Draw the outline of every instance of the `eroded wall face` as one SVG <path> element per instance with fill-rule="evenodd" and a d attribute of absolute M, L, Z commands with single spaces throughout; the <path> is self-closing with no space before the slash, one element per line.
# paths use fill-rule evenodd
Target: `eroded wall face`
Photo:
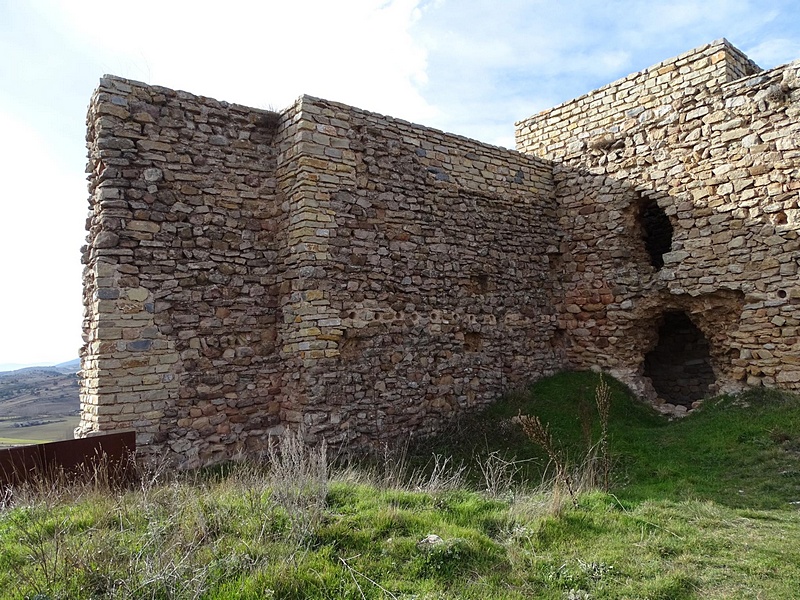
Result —
<path fill-rule="evenodd" d="M 438 430 L 456 413 L 488 403 L 514 385 L 560 368 L 564 349 L 553 341 L 557 320 L 554 308 L 560 287 L 550 263 L 560 244 L 550 165 L 543 161 L 353 108 L 307 97 L 279 115 L 116 78 L 105 78 L 89 111 L 91 209 L 85 273 L 82 421 L 78 434 L 134 428 L 144 453 L 165 455 L 188 468 L 264 449 L 271 436 L 290 426 L 355 451 Z"/>
<path fill-rule="evenodd" d="M 729 82 L 741 70 L 741 56 L 722 43 L 699 49 L 638 76 L 633 76 L 599 91 L 518 125 L 518 147 L 554 159 L 556 191 L 561 207 L 565 293 L 560 309 L 562 326 L 570 335 L 569 358 L 578 367 L 597 365 L 612 370 L 652 398 L 654 392 L 642 378 L 644 356 L 656 346 L 658 325 L 666 311 L 685 312 L 706 338 L 716 379 L 715 391 L 761 384 L 800 388 L 800 347 L 798 343 L 798 217 L 800 150 L 800 84 L 797 63 Z M 663 255 L 663 267 L 654 266 L 647 251 L 642 222 L 635 217 L 641 201 L 657 202 L 669 218 L 673 229 L 670 251 Z M 671 86 L 653 87 L 661 72 L 682 74 Z M 551 130 L 549 123 L 569 114 L 571 129 Z M 603 109 L 595 112 L 591 103 L 600 98 Z M 627 106 L 640 95 L 643 107 Z"/>
<path fill-rule="evenodd" d="M 668 403 L 689 408 L 695 403 L 711 395 L 716 378 L 710 363 L 708 340 L 686 314 L 681 312 L 668 312 L 663 315 L 658 331 L 658 345 L 645 356 L 644 365 L 644 376 L 650 379 L 657 394 Z"/>
<path fill-rule="evenodd" d="M 300 352 L 307 403 L 300 412 L 307 429 L 354 448 L 407 435 L 422 435 L 438 430 L 455 414 L 491 403 L 511 387 L 558 368 L 563 362 L 563 351 L 552 342 L 556 325 L 554 304 L 561 288 L 549 258 L 558 251 L 558 235 L 550 165 L 515 153 L 330 102 L 304 98 L 303 115 L 310 132 L 302 150 L 327 163 L 313 187 L 318 201 L 312 212 L 320 216 L 319 229 L 307 228 L 306 246 L 325 262 L 306 261 L 302 297 L 308 302 L 297 312 L 307 337 Z"/>
<path fill-rule="evenodd" d="M 82 419 L 78 434 L 135 428 L 142 451 L 173 456 L 189 467 L 260 447 L 263 432 L 278 426 L 283 372 L 276 349 L 280 338 L 281 229 L 286 217 L 281 208 L 276 173 L 279 140 L 273 115 L 192 95 L 107 77 L 93 98 L 88 117 L 91 191 L 88 245 L 84 250 L 85 314 L 82 359 Z"/>

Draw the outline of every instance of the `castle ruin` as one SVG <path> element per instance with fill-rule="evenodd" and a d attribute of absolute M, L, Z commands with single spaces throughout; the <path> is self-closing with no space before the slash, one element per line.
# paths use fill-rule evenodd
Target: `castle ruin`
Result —
<path fill-rule="evenodd" d="M 84 249 L 84 335 L 80 435 L 134 429 L 141 453 L 163 455 L 188 468 L 258 451 L 288 426 L 348 448 L 364 449 L 405 436 L 433 434 L 455 415 L 485 406 L 511 388 L 562 369 L 602 369 L 622 379 L 645 399 L 681 412 L 706 395 L 761 385 L 800 390 L 800 282 L 798 278 L 800 206 L 800 62 L 764 71 L 725 40 L 718 40 L 517 123 L 516 152 L 307 95 L 279 114 L 109 76 L 104 77 L 90 104 L 88 119 L 90 206 L 88 245 Z"/>

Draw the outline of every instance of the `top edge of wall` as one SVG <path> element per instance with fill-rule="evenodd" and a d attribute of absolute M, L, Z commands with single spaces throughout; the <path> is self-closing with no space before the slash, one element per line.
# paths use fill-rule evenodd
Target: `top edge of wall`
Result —
<path fill-rule="evenodd" d="M 307 94 L 303 94 L 287 107 L 280 110 L 258 108 L 236 103 L 218 100 L 214 98 L 158 85 L 151 84 L 111 74 L 105 74 L 100 78 L 98 90 L 113 93 L 126 94 L 131 92 L 134 87 L 152 90 L 159 93 L 189 100 L 195 100 L 217 105 L 222 108 L 227 109 L 268 113 L 285 113 L 295 107 L 302 111 L 304 105 L 311 105 L 316 106 L 323 105 L 346 112 L 356 112 L 369 117 L 398 124 L 400 126 L 419 131 L 425 131 L 470 143 L 491 150 L 497 150 L 514 155 L 521 155 L 530 160 L 540 161 L 541 159 L 520 153 L 516 149 L 499 146 L 483 141 L 452 132 L 442 130 L 419 123 L 412 122 L 404 119 L 372 111 L 337 101 L 318 97 Z"/>
<path fill-rule="evenodd" d="M 589 91 L 581 95 L 545 109 L 515 122 L 515 128 L 544 115 L 549 114 L 587 98 L 620 86 L 624 83 L 661 68 L 696 55 L 705 54 L 711 55 L 715 52 L 723 49 L 737 58 L 758 67 L 746 54 L 723 37 L 706 44 L 696 47 L 673 57 L 664 60 L 639 71 L 634 72 L 600 87 Z"/>

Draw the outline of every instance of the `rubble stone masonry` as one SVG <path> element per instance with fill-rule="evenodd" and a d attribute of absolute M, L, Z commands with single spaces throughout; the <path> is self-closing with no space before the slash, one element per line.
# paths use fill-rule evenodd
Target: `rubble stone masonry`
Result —
<path fill-rule="evenodd" d="M 364 449 L 405 436 L 433 432 L 456 413 L 487 404 L 509 387 L 563 367 L 562 347 L 554 343 L 560 282 L 549 262 L 559 246 L 551 167 L 543 160 L 307 96 L 279 115 L 107 76 L 93 99 L 89 113 L 91 211 L 85 260 L 85 307 L 81 435 L 117 429 L 136 429 L 141 451 L 168 455 L 187 468 L 263 449 L 269 437 L 290 426 L 349 448 Z"/>
<path fill-rule="evenodd" d="M 278 114 L 109 76 L 102 79 L 87 115 L 91 201 L 85 264 L 82 420 L 77 435 L 134 428 L 142 454 L 165 456 L 188 468 L 262 450 L 286 426 L 356 451 L 436 431 L 457 414 L 484 406 L 512 387 L 564 368 L 602 368 L 620 376 L 650 401 L 686 404 L 708 392 L 761 384 L 800 389 L 798 242 L 800 140 L 798 63 L 764 72 L 722 39 L 516 124 L 518 153 L 306 95 Z M 682 386 L 663 389 L 678 378 Z"/>
<path fill-rule="evenodd" d="M 657 395 L 644 371 L 643 357 L 657 346 L 659 327 L 669 313 L 685 313 L 706 338 L 716 382 L 709 391 L 740 389 L 743 385 L 762 385 L 800 389 L 800 347 L 798 340 L 800 285 L 798 278 L 800 202 L 800 83 L 798 62 L 763 72 L 725 40 L 719 40 L 516 124 L 518 149 L 552 160 L 564 255 L 564 295 L 557 307 L 561 327 L 567 331 L 569 364 L 582 368 L 596 365 L 614 372 L 651 399 Z M 673 232 L 659 269 L 648 256 L 642 207 L 655 204 L 668 218 Z"/>

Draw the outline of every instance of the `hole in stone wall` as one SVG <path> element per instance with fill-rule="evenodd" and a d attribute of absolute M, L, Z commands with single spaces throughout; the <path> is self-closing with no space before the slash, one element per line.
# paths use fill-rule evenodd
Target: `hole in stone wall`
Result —
<path fill-rule="evenodd" d="M 566 360 L 567 352 L 570 345 L 566 331 L 562 329 L 556 329 L 553 333 L 551 340 L 551 346 L 554 356 L 563 361 Z"/>
<path fill-rule="evenodd" d="M 668 216 L 655 199 L 642 198 L 639 202 L 638 218 L 643 232 L 643 237 L 646 249 L 650 257 L 650 263 L 657 270 L 664 266 L 663 254 L 670 252 L 672 244 L 673 228 Z"/>
<path fill-rule="evenodd" d="M 367 340 L 360 338 L 346 338 L 339 343 L 340 358 L 347 360 L 351 360 L 360 358 L 367 344 Z"/>
<path fill-rule="evenodd" d="M 477 274 L 471 276 L 468 287 L 468 291 L 473 294 L 482 294 L 488 292 L 489 282 L 489 278 L 487 274 Z"/>
<path fill-rule="evenodd" d="M 656 393 L 668 403 L 690 407 L 692 403 L 709 395 L 715 382 L 715 377 L 711 364 L 708 340 L 683 311 L 665 313 L 659 329 L 657 346 L 645 356 L 644 367 L 644 375 L 650 378 Z"/>
<path fill-rule="evenodd" d="M 564 329 L 556 329 L 553 334 L 551 341 L 552 347 L 557 350 L 563 350 L 567 348 L 568 344 L 568 337 Z"/>
<path fill-rule="evenodd" d="M 476 352 L 480 350 L 482 346 L 482 337 L 480 333 L 474 332 L 465 333 L 464 340 L 464 344 L 466 351 L 471 352 Z"/>

